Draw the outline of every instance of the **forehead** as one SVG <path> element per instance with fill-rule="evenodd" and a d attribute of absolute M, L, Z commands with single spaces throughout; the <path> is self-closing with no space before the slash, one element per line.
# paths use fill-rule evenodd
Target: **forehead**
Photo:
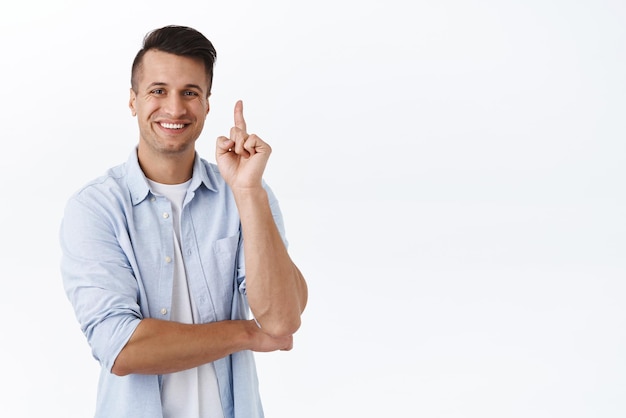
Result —
<path fill-rule="evenodd" d="M 206 88 L 208 84 L 204 63 L 201 59 L 197 59 L 173 54 L 157 50 L 149 50 L 144 54 L 139 71 L 138 83 L 141 85 L 156 83 L 162 83 L 174 86 L 178 85 L 182 86 L 190 84 L 195 84 Z"/>

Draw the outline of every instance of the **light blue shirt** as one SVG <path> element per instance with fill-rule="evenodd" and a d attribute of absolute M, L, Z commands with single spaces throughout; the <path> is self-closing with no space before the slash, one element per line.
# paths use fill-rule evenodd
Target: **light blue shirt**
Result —
<path fill-rule="evenodd" d="M 101 365 L 95 417 L 108 418 L 153 418 L 162 416 L 160 392 L 161 376 L 132 374 L 122 377 L 112 374 L 111 369 L 117 356 L 128 341 L 142 318 L 169 319 L 174 275 L 174 237 L 172 207 L 168 199 L 153 194 L 140 167 L 135 149 L 126 163 L 110 169 L 105 175 L 89 183 L 69 199 L 61 226 L 60 237 L 62 252 L 61 268 L 65 290 L 94 355 Z M 192 179 L 184 201 L 181 217 L 180 243 L 191 296 L 204 323 L 225 320 L 250 318 L 245 291 L 245 272 L 239 215 L 232 193 L 215 166 L 196 155 Z M 263 417 L 254 358 L 252 351 L 241 351 L 214 362 L 225 418 L 248 418 Z M 277 201 L 270 188 L 264 183 L 276 224 L 286 245 L 282 216 Z"/>

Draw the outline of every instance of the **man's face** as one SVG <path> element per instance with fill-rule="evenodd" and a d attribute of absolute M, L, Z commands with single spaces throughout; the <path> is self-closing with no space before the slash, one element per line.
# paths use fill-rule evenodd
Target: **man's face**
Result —
<path fill-rule="evenodd" d="M 137 92 L 131 89 L 129 106 L 138 119 L 140 134 L 140 147 L 150 154 L 179 154 L 194 151 L 194 143 L 202 131 L 205 119 L 209 111 L 208 94 L 209 87 L 203 61 L 155 50 L 149 50 L 144 55 L 137 79 Z"/>

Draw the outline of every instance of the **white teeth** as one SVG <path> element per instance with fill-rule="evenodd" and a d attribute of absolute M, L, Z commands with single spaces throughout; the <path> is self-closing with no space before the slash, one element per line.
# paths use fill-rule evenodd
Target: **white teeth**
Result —
<path fill-rule="evenodd" d="M 161 126 L 168 129 L 181 129 L 186 125 L 182 124 L 162 123 L 161 123 Z"/>

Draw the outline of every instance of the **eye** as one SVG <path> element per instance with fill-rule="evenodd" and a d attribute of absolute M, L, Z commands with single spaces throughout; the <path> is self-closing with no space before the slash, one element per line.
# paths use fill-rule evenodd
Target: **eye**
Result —
<path fill-rule="evenodd" d="M 183 93 L 185 96 L 189 96 L 193 97 L 198 96 L 198 93 L 194 91 L 186 91 Z"/>
<path fill-rule="evenodd" d="M 159 88 L 160 89 L 155 89 L 151 91 L 151 94 L 160 95 L 164 94 L 164 90 Z"/>

